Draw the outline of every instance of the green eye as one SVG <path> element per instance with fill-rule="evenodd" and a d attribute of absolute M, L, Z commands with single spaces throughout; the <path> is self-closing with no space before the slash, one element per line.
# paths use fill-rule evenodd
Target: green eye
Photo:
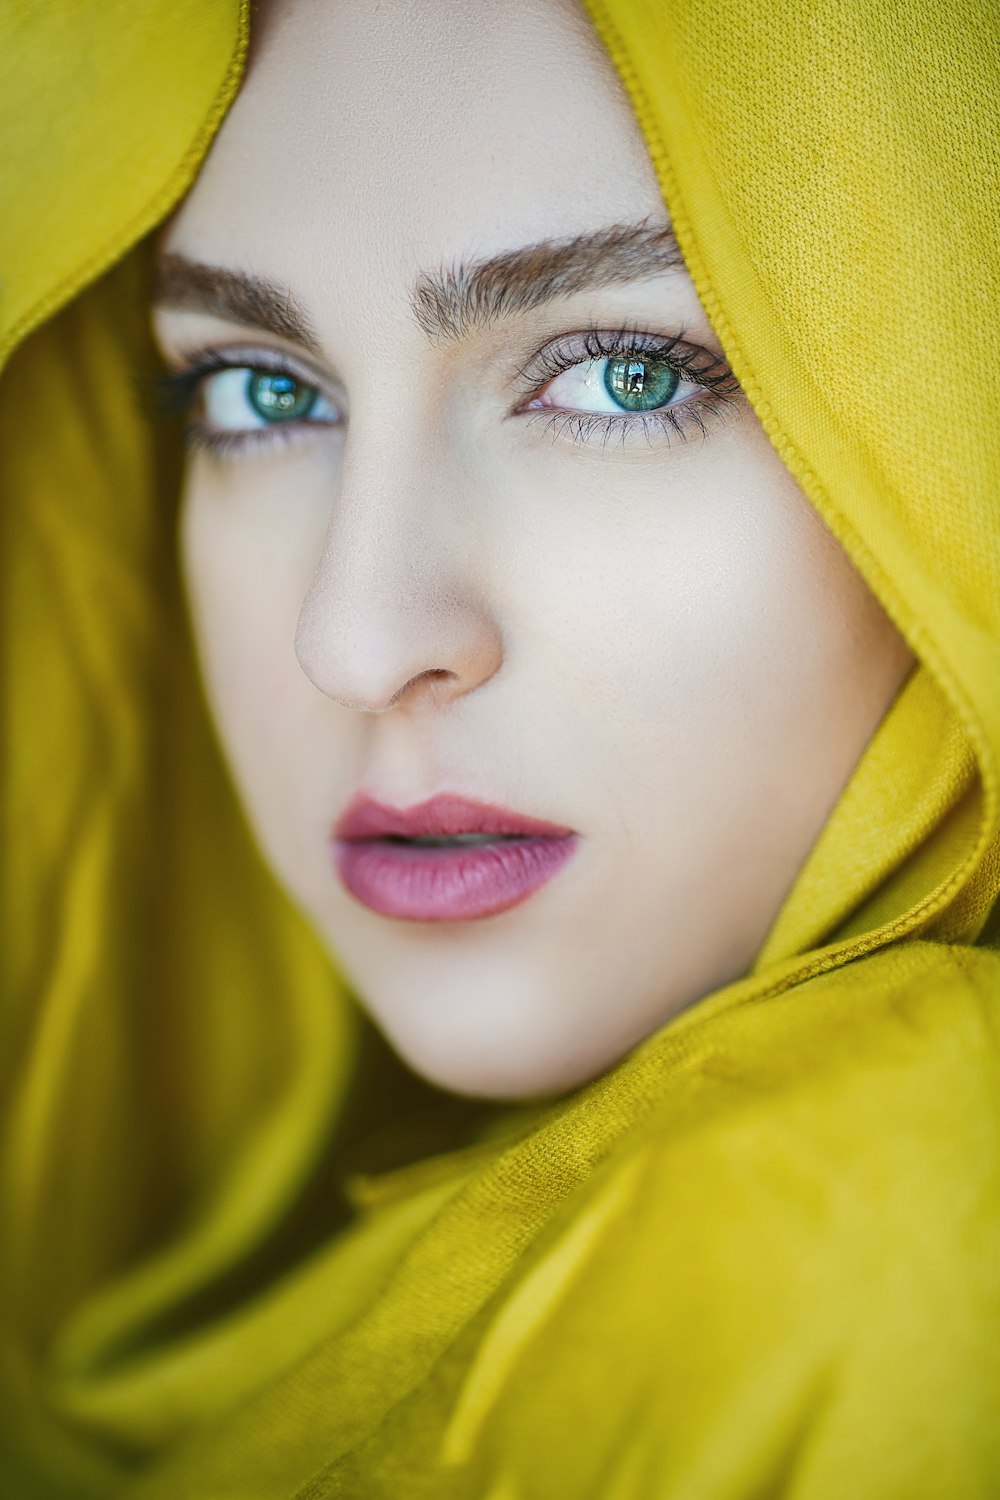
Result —
<path fill-rule="evenodd" d="M 629 411 L 648 411 L 662 406 L 671 399 L 680 383 L 680 375 L 661 360 L 634 358 L 607 359 L 604 377 L 604 386 L 609 396 L 622 408 Z"/>
<path fill-rule="evenodd" d="M 245 394 L 248 404 L 260 417 L 269 422 L 279 422 L 300 419 L 308 415 L 316 402 L 318 393 L 314 387 L 290 375 L 263 371 L 250 371 L 247 377 Z"/>

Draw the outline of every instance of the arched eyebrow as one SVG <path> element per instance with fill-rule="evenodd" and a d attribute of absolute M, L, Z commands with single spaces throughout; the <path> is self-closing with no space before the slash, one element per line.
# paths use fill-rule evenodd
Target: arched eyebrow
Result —
<path fill-rule="evenodd" d="M 207 313 L 244 326 L 271 333 L 297 344 L 318 357 L 322 357 L 322 347 L 304 307 L 288 287 L 267 278 L 215 265 L 194 261 L 175 253 L 162 255 L 155 267 L 151 297 L 153 306 Z"/>
<path fill-rule="evenodd" d="M 621 224 L 563 239 L 546 240 L 480 260 L 468 261 L 417 275 L 411 294 L 411 307 L 418 326 L 435 342 L 460 340 L 506 317 L 523 315 L 556 298 L 584 290 L 652 277 L 684 265 L 672 227 L 645 222 Z M 171 252 L 161 257 L 155 272 L 152 299 L 157 306 L 205 312 L 294 342 L 318 357 L 323 355 L 321 343 L 303 305 L 289 288 L 269 278 L 192 260 Z"/>
<path fill-rule="evenodd" d="M 542 241 L 513 251 L 419 275 L 410 300 L 418 325 L 435 341 L 460 339 L 505 317 L 531 312 L 553 299 L 614 284 L 648 278 L 682 266 L 683 259 L 672 227 L 645 222 L 621 224 L 567 238 Z"/>

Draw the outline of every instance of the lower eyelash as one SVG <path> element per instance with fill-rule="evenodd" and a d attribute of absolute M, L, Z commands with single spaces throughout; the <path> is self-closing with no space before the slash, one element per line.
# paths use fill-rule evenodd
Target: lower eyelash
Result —
<path fill-rule="evenodd" d="M 294 441 L 302 426 L 316 427 L 321 424 L 291 423 L 237 431 L 215 431 L 197 423 L 191 423 L 184 430 L 182 437 L 185 447 L 191 452 L 201 451 L 224 457 L 245 451 L 250 448 L 266 449 L 281 446 Z"/>
<path fill-rule="evenodd" d="M 684 441 L 691 436 L 693 428 L 699 430 L 703 439 L 707 438 L 707 422 L 726 419 L 729 408 L 736 406 L 736 393 L 719 389 L 677 407 L 630 414 L 590 413 L 556 409 L 536 409 L 528 413 L 530 425 L 535 426 L 539 420 L 553 441 L 566 437 L 577 443 L 599 442 L 604 449 L 616 436 L 621 447 L 637 437 L 644 437 L 648 446 L 652 448 L 655 435 L 668 440 L 671 432 Z M 251 448 L 264 449 L 279 447 L 295 440 L 298 428 L 301 424 L 276 425 L 238 432 L 214 431 L 193 422 L 184 429 L 183 441 L 191 452 L 204 451 L 224 458 Z"/>
<path fill-rule="evenodd" d="M 707 419 L 724 418 L 744 393 L 726 362 L 700 346 L 684 346 L 684 327 L 673 336 L 653 335 L 633 325 L 608 333 L 593 325 L 583 333 L 561 338 L 543 349 L 529 365 L 518 370 L 519 378 L 536 392 L 561 374 L 588 359 L 659 359 L 689 383 L 702 387 L 704 395 L 676 406 L 634 413 L 596 413 L 554 408 L 520 408 L 533 424 L 540 418 L 554 440 L 565 436 L 580 444 L 599 440 L 603 449 L 617 435 L 622 446 L 633 437 L 644 437 L 651 447 L 654 434 L 669 442 L 670 432 L 684 440 L 694 426 L 707 438 Z"/>
<path fill-rule="evenodd" d="M 669 441 L 670 431 L 682 439 L 690 437 L 692 428 L 699 430 L 704 440 L 708 437 L 707 424 L 713 420 L 724 421 L 737 405 L 737 395 L 717 391 L 707 397 L 685 403 L 675 408 L 663 408 L 632 414 L 591 413 L 550 408 L 537 408 L 527 413 L 532 427 L 540 420 L 546 433 L 555 441 L 565 437 L 577 443 L 592 443 L 598 440 L 604 449 L 616 435 L 621 447 L 636 437 L 645 437 L 648 446 L 653 447 L 653 433 Z"/>
<path fill-rule="evenodd" d="M 540 420 L 554 440 L 566 436 L 578 444 L 599 441 L 604 449 L 616 435 L 622 447 L 633 437 L 644 437 L 651 447 L 654 433 L 668 441 L 671 432 L 684 440 L 695 427 L 707 438 L 706 418 L 726 418 L 728 408 L 735 405 L 743 393 L 727 364 L 703 348 L 685 349 L 683 327 L 675 336 L 654 335 L 630 325 L 610 334 L 592 326 L 581 335 L 558 340 L 536 355 L 533 372 L 527 366 L 516 373 L 536 390 L 585 358 L 650 358 L 663 360 L 681 376 L 704 388 L 705 395 L 681 405 L 634 413 L 592 413 L 554 408 L 521 409 L 533 426 Z M 211 349 L 192 359 L 189 369 L 140 381 L 142 405 L 160 413 L 178 412 L 189 406 L 201 381 L 212 372 L 239 367 L 233 356 Z M 252 449 L 265 450 L 295 441 L 301 428 L 319 424 L 295 422 L 238 431 L 215 431 L 201 423 L 189 422 L 182 434 L 186 448 L 225 457 Z M 286 374 L 284 361 L 254 357 L 254 367 L 272 368 Z"/>
<path fill-rule="evenodd" d="M 283 356 L 268 351 L 252 350 L 224 351 L 210 347 L 185 354 L 186 368 L 165 373 L 161 371 L 138 377 L 136 384 L 140 405 L 147 415 L 174 417 L 190 411 L 202 383 L 213 374 L 242 368 L 263 370 L 311 382 Z M 191 452 L 199 451 L 225 457 L 253 449 L 263 450 L 296 441 L 304 428 L 333 425 L 317 421 L 292 421 L 239 430 L 214 430 L 198 420 L 188 420 L 181 435 L 184 446 Z"/>

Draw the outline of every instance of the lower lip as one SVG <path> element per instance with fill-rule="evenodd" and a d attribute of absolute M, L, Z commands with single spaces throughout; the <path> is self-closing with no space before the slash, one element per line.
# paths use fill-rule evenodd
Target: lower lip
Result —
<path fill-rule="evenodd" d="M 533 837 L 491 844 L 442 847 L 408 845 L 380 839 L 333 842 L 335 865 L 345 887 L 361 904 L 383 915 L 419 921 L 471 920 L 499 913 L 520 903 L 555 876 L 571 857 L 578 842 L 576 834 L 553 837 Z"/>

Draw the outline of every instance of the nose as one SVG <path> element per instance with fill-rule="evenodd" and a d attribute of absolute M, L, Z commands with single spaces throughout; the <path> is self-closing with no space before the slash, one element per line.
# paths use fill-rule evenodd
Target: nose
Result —
<path fill-rule="evenodd" d="M 429 464 L 396 463 L 390 476 L 384 449 L 373 443 L 345 457 L 321 552 L 298 617 L 294 650 L 304 673 L 317 688 L 342 706 L 377 714 L 398 705 L 441 704 L 460 697 L 488 680 L 503 661 L 500 624 L 486 600 L 482 548 L 465 503 L 443 483 L 427 482 Z"/>

